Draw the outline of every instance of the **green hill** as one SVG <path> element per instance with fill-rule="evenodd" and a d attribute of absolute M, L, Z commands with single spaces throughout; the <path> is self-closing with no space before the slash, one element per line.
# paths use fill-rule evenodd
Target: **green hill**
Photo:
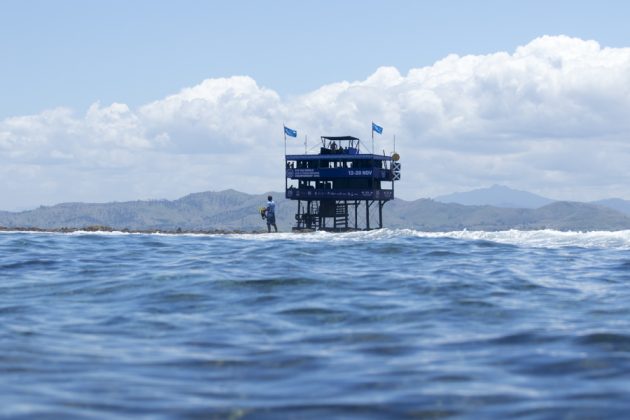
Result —
<path fill-rule="evenodd" d="M 206 192 L 191 194 L 173 201 L 163 200 L 120 202 L 98 204 L 78 203 L 67 203 L 20 212 L 0 212 L 0 225 L 9 228 L 39 228 L 46 229 L 79 228 L 98 225 L 116 229 L 145 230 L 193 230 L 197 231 L 220 230 L 262 231 L 267 229 L 257 210 L 265 204 L 268 193 L 253 195 L 231 190 L 216 192 Z M 384 226 L 391 228 L 407 228 L 427 231 L 533 229 L 584 230 L 615 230 L 630 229 L 630 217 L 612 209 L 598 205 L 572 202 L 557 202 L 535 209 L 506 208 L 443 203 L 428 199 L 409 201 L 397 199 L 384 206 Z M 288 231 L 293 224 L 296 204 L 283 198 L 283 193 L 272 193 L 277 204 L 278 229 Z"/>

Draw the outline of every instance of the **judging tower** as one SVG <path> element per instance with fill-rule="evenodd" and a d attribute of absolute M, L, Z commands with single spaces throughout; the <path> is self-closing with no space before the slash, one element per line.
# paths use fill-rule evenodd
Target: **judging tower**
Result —
<path fill-rule="evenodd" d="M 360 141 L 357 137 L 345 136 L 331 137 L 321 136 L 320 154 L 285 155 L 286 174 L 285 181 L 287 199 L 297 200 L 296 224 L 292 230 L 320 230 L 333 231 L 366 230 L 383 227 L 383 205 L 394 198 L 394 182 L 400 179 L 400 168 L 399 155 L 395 152 L 391 155 L 364 154 L 360 152 Z M 371 215 L 378 218 L 375 223 L 371 222 Z"/>

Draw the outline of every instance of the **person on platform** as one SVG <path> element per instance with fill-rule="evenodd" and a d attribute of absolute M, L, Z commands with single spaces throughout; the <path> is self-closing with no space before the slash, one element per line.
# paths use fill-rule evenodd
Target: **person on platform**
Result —
<path fill-rule="evenodd" d="M 266 197 L 268 198 L 265 214 L 267 222 L 267 226 L 269 234 L 271 231 L 271 226 L 273 226 L 276 233 L 277 232 L 278 232 L 275 219 L 275 207 L 276 205 L 272 198 L 271 194 L 270 196 Z"/>

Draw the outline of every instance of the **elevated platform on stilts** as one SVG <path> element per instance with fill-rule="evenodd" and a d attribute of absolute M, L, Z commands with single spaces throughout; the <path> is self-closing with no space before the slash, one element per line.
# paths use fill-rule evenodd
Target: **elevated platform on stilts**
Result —
<path fill-rule="evenodd" d="M 322 143 L 318 154 L 285 154 L 286 175 L 285 179 L 286 191 L 286 198 L 297 201 L 296 224 L 293 231 L 308 231 L 315 230 L 336 231 L 369 230 L 383 227 L 383 207 L 387 201 L 394 199 L 394 182 L 400 179 L 400 168 L 399 155 L 395 152 L 391 155 L 365 154 L 360 152 L 360 139 L 350 136 L 324 137 L 320 138 Z M 372 217 L 378 217 L 376 221 L 372 221 Z"/>

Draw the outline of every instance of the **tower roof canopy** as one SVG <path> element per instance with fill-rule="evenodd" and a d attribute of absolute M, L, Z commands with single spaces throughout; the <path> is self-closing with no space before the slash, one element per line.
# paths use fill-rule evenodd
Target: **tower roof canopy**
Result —
<path fill-rule="evenodd" d="M 358 138 L 351 136 L 322 136 L 321 138 L 326 140 L 337 141 L 348 141 L 359 140 Z"/>

